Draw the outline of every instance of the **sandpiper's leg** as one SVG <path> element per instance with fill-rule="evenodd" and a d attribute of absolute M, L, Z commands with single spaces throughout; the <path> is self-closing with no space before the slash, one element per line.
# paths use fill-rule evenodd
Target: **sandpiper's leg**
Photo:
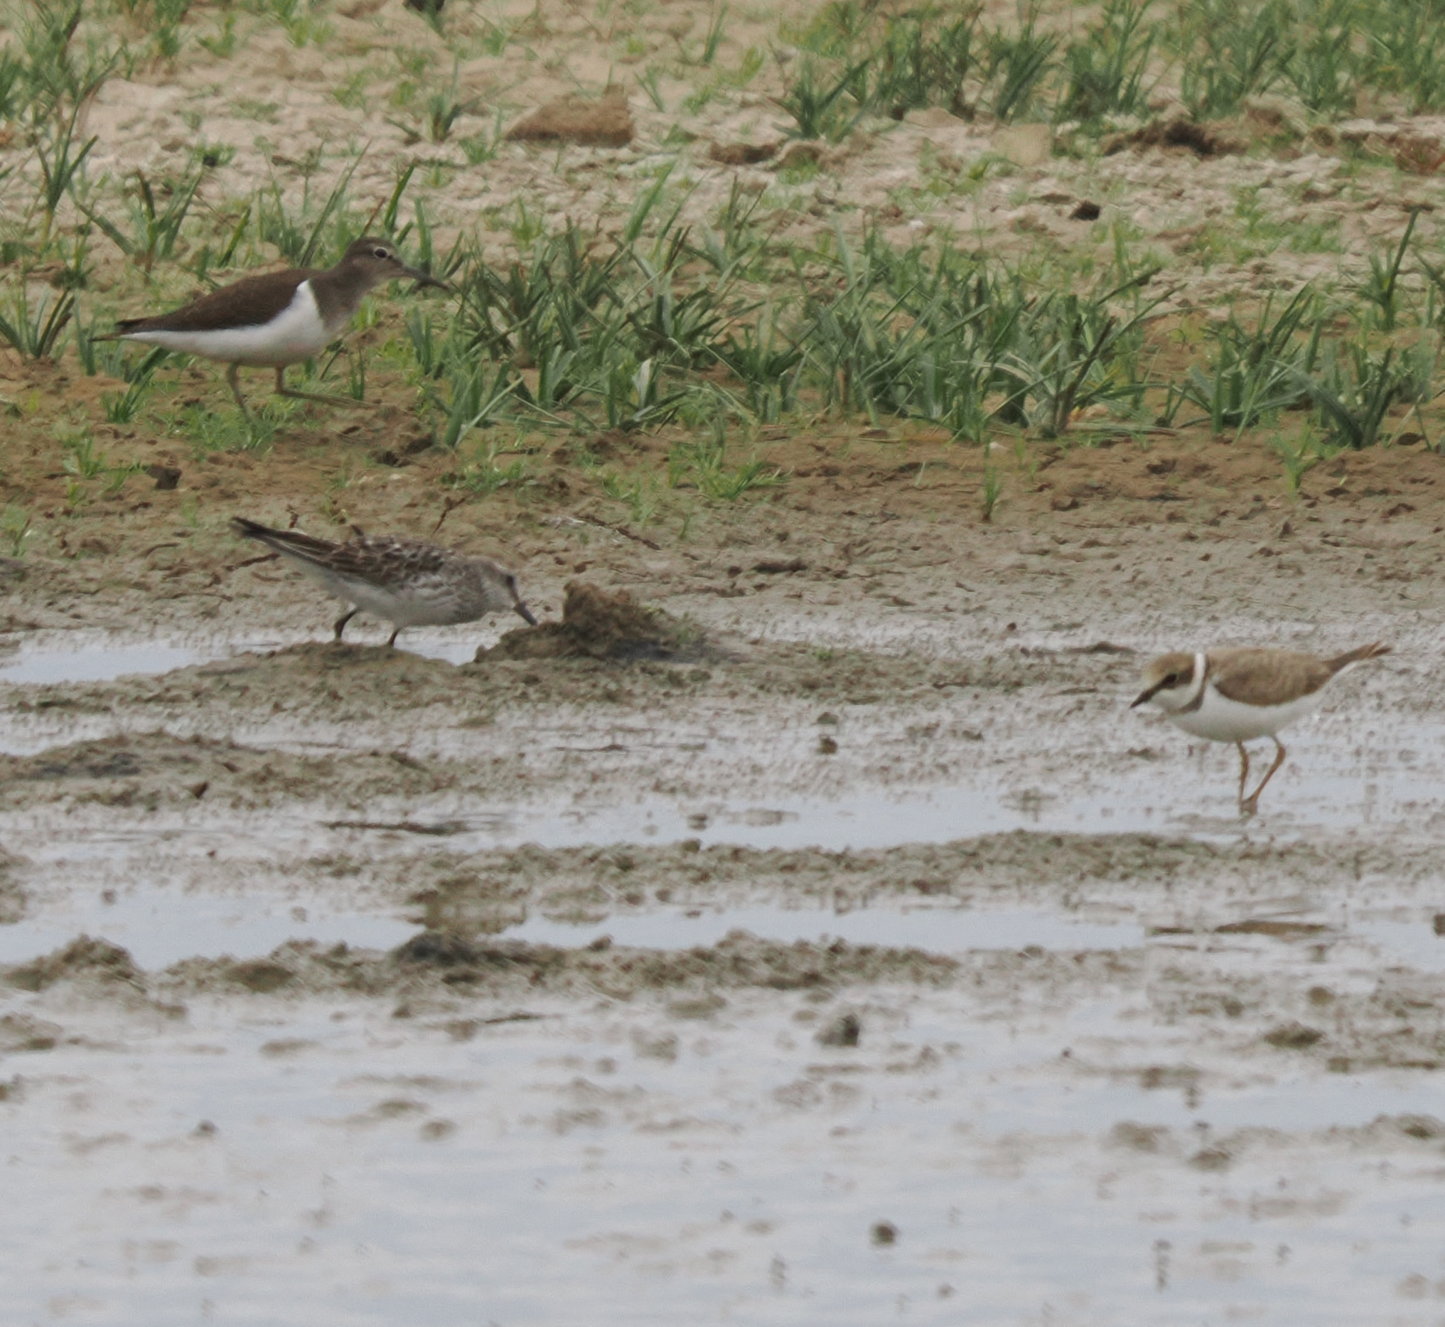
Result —
<path fill-rule="evenodd" d="M 238 379 L 239 364 L 233 363 L 228 366 L 226 373 L 226 379 L 243 416 L 249 425 L 253 423 L 249 410 L 240 390 Z"/>
<path fill-rule="evenodd" d="M 371 403 L 349 397 L 306 392 L 286 387 L 284 383 L 284 366 L 278 366 L 276 370 L 276 381 L 275 394 L 289 398 L 342 406 L 369 408 Z"/>
<path fill-rule="evenodd" d="M 1250 764 L 1247 750 L 1242 742 L 1236 742 L 1236 746 L 1240 756 L 1241 765 L 1237 801 L 1242 811 L 1245 806 L 1245 790 Z"/>
<path fill-rule="evenodd" d="M 1257 808 L 1257 803 L 1260 795 L 1272 777 L 1285 761 L 1286 755 L 1285 749 L 1279 741 L 1277 737 L 1273 737 L 1277 750 L 1276 757 L 1264 777 L 1251 795 L 1241 803 L 1241 810 L 1253 815 Z"/>
<path fill-rule="evenodd" d="M 395 644 L 402 626 L 397 626 L 393 631 L 387 642 L 388 648 L 395 648 Z"/>
<path fill-rule="evenodd" d="M 342 640 L 344 627 L 359 610 L 357 607 L 353 607 L 339 618 L 334 625 L 334 640 L 338 642 Z"/>

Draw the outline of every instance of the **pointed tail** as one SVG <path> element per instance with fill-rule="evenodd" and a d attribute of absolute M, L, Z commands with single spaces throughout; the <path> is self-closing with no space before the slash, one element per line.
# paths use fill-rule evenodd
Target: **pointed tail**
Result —
<path fill-rule="evenodd" d="M 307 535 L 301 532 L 292 530 L 285 531 L 272 528 L 247 518 L 237 516 L 232 518 L 231 525 L 233 532 L 242 537 L 256 540 L 277 552 L 299 558 L 305 561 L 314 561 L 326 558 L 336 547 L 334 542 Z"/>
<path fill-rule="evenodd" d="M 1392 647 L 1379 641 L 1341 654 L 1326 661 L 1327 666 L 1333 675 L 1354 664 L 1376 658 L 1389 653 Z"/>

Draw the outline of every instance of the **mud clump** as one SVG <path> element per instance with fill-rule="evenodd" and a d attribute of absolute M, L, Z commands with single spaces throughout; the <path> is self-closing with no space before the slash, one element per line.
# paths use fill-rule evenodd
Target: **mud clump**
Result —
<path fill-rule="evenodd" d="M 453 934 L 425 930 L 391 951 L 385 960 L 396 973 L 417 976 L 432 969 L 443 984 L 453 987 L 508 979 L 530 989 L 605 989 L 615 996 L 683 988 L 713 994 L 720 989 L 757 988 L 780 990 L 823 988 L 881 980 L 944 984 L 954 979 L 959 965 L 952 958 L 911 949 L 802 941 L 786 944 L 764 940 L 737 930 L 715 945 L 675 951 L 636 949 L 599 943 L 580 949 L 516 942 L 486 943 Z"/>
<path fill-rule="evenodd" d="M 1281 1049 L 1305 1049 L 1313 1046 L 1323 1039 L 1324 1034 L 1319 1030 L 1294 1021 L 1272 1029 L 1265 1033 L 1263 1038 L 1266 1043 Z"/>
<path fill-rule="evenodd" d="M 0 772 L 6 780 L 40 781 L 70 779 L 90 779 L 103 780 L 135 777 L 143 771 L 143 759 L 137 751 L 126 749 L 126 738 L 112 738 L 80 744 L 32 757 L 6 759 L 0 767 Z"/>
<path fill-rule="evenodd" d="M 1203 158 L 1242 153 L 1246 148 L 1245 143 L 1213 126 L 1202 124 L 1184 116 L 1155 121 L 1136 130 L 1119 134 L 1105 140 L 1102 149 L 1105 156 L 1127 150 L 1155 147 L 1166 149 L 1186 149 Z"/>
<path fill-rule="evenodd" d="M 293 984 L 297 979 L 296 974 L 283 964 L 267 958 L 237 962 L 228 971 L 232 981 L 256 993 L 268 993 Z"/>
<path fill-rule="evenodd" d="M 60 950 L 7 970 L 6 979 L 11 986 L 36 993 L 64 979 L 86 977 L 137 985 L 142 977 L 128 951 L 107 941 L 82 935 Z"/>
<path fill-rule="evenodd" d="M 400 965 L 427 965 L 444 968 L 475 965 L 481 961 L 481 953 L 478 947 L 461 937 L 444 932 L 426 930 L 409 939 L 392 951 L 393 960 Z"/>
<path fill-rule="evenodd" d="M 1423 1141 L 1435 1141 L 1445 1136 L 1445 1122 L 1434 1116 L 1426 1114 L 1403 1114 L 1394 1116 L 1386 1115 L 1377 1116 L 1368 1128 L 1382 1134 L 1394 1133 Z"/>
<path fill-rule="evenodd" d="M 566 584 L 562 621 L 508 633 L 494 648 L 477 652 L 477 661 L 511 659 L 588 658 L 618 662 L 651 661 L 691 661 L 710 655 L 698 630 L 660 610 L 643 607 L 625 590 L 609 591 L 579 580 Z"/>
<path fill-rule="evenodd" d="M 838 1048 L 856 1048 L 860 1043 L 862 1024 L 860 1017 L 856 1012 L 848 1011 L 839 1015 L 831 1021 L 815 1035 L 815 1040 L 820 1046 Z"/>
<path fill-rule="evenodd" d="M 282 751 L 257 749 L 203 736 L 179 737 L 159 731 L 125 734 L 68 744 L 28 756 L 0 757 L 0 784 L 6 785 L 10 807 L 62 801 L 146 812 L 190 807 L 202 801 L 254 809 L 332 794 L 347 805 L 365 806 L 386 795 L 426 795 L 452 785 L 453 776 L 396 753 L 359 751 L 344 763 Z M 3 875 L 0 871 L 0 912 L 3 916 Z"/>
<path fill-rule="evenodd" d="M 28 905 L 28 894 L 15 877 L 24 863 L 24 859 L 11 855 L 0 848 L 0 925 L 13 925 L 22 920 L 26 914 Z"/>
<path fill-rule="evenodd" d="M 626 95 L 622 88 L 609 87 L 599 99 L 577 94 L 570 94 L 553 100 L 539 107 L 512 126 L 504 135 L 508 141 L 540 143 L 564 143 L 609 147 L 623 147 L 632 141 L 635 130 Z"/>

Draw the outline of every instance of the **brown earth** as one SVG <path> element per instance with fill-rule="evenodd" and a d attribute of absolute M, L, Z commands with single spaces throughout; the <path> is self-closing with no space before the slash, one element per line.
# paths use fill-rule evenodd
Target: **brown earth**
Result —
<path fill-rule="evenodd" d="M 196 642 L 197 660 L 141 675 L 7 685 L 0 731 L 0 920 L 7 935 L 0 1097 L 18 1164 L 0 1232 L 25 1268 L 14 1320 L 120 1310 L 130 1293 L 180 1287 L 175 1316 L 268 1303 L 272 1321 L 325 1320 L 342 1291 L 390 1321 L 476 1322 L 481 1300 L 521 1287 L 504 1320 L 627 1324 L 698 1316 L 683 1287 L 841 1323 L 864 1277 L 871 1320 L 997 1286 L 998 1320 L 1059 1321 L 1048 1292 L 1086 1321 L 1144 1321 L 1181 1281 L 1223 1322 L 1282 1296 L 1305 1316 L 1439 1298 L 1429 1226 L 1442 1125 L 1421 1106 L 1445 1055 L 1437 971 L 1445 762 L 1438 729 L 1445 475 L 1419 437 L 1320 462 L 1291 494 L 1267 429 L 1234 439 L 1080 419 L 1063 443 L 1001 433 L 984 449 L 917 425 L 804 417 L 728 440 L 733 464 L 762 459 L 779 480 L 728 503 L 669 480 L 668 455 L 684 433 L 478 435 L 450 454 L 377 353 L 403 316 L 399 291 L 347 345 L 368 360 L 371 410 L 295 409 L 265 452 L 201 451 L 160 422 L 160 405 L 233 409 L 214 365 L 167 364 L 156 411 L 118 428 L 100 410 L 116 382 L 0 355 L 4 504 L 32 525 L 0 568 L 0 651 L 83 655 L 117 642 Z M 902 239 L 961 232 L 1005 255 L 1110 245 L 1080 205 L 1135 221 L 1179 287 L 1158 327 L 1161 366 L 1182 366 L 1193 322 L 1271 287 L 1359 272 L 1416 201 L 1436 202 L 1430 118 L 1315 128 L 1268 106 L 1230 126 L 1184 126 L 1166 110 L 1096 159 L 1054 152 L 1054 138 L 929 113 L 776 156 L 777 106 L 752 93 L 684 113 L 685 70 L 661 82 L 671 119 L 638 93 L 606 110 L 623 148 L 509 146 L 481 171 L 465 170 L 455 142 L 425 145 L 447 179 L 434 198 L 442 231 L 514 244 L 496 209 L 523 198 L 549 226 L 585 214 L 616 230 L 675 122 L 701 216 L 732 188 L 798 191 L 781 242 L 868 219 Z M 96 170 L 163 169 L 189 151 L 186 109 L 235 154 L 206 185 L 219 208 L 272 176 L 298 189 L 308 143 L 372 136 L 357 195 L 382 199 L 418 136 L 327 97 L 324 54 L 351 73 L 395 47 L 448 48 L 403 5 L 321 6 L 332 40 L 300 47 L 257 26 L 230 63 L 205 55 L 104 86 L 91 113 Z M 378 622 L 333 646 L 334 602 L 227 533 L 234 513 L 334 536 L 354 525 L 502 556 L 519 571 L 537 629 L 481 624 L 412 636 L 418 650 L 461 640 L 464 663 L 382 646 Z M 1380 637 L 1396 653 L 1334 688 L 1251 823 L 1233 814 L 1233 757 L 1126 709 L 1141 662 L 1156 650 L 1245 642 L 1334 651 Z M 459 133 L 615 84 L 610 43 L 629 16 L 520 6 L 509 14 L 546 58 L 475 57 L 458 75 L 479 103 Z M 1211 259 L 1206 239 L 1245 181 L 1281 208 L 1334 217 L 1343 251 Z M 185 295 L 172 272 L 149 280 L 107 255 L 87 298 L 107 313 Z M 964 172 L 986 152 L 1013 164 L 943 202 L 925 192 L 924 150 Z M 80 421 L 121 481 L 68 473 L 57 434 Z M 538 1248 L 608 1288 L 580 1310 L 536 1266 Z M 1089 1228 L 1117 1232 L 1125 1276 L 1068 1263 Z M 387 943 L 318 938 L 327 911 L 396 924 Z M 550 1184 L 579 1224 L 509 1242 Z M 647 50 L 699 39 L 707 7 L 670 5 Z M 482 1265 L 487 1293 L 417 1311 L 413 1288 L 465 1279 Z M 522 474 L 485 496 L 457 481 L 487 452 Z M 499 1219 L 447 1188 L 453 1174 L 482 1175 L 507 1208 Z M 777 31 L 773 12 L 735 16 L 725 59 Z M 681 1166 L 688 1188 L 624 1212 L 607 1204 L 666 1182 Z M 1362 1248 L 1350 1299 L 1327 1230 Z M 851 1196 L 840 1215 L 798 1173 L 814 1167 Z M 228 105 L 239 92 L 278 104 L 266 130 Z M 819 1271 L 800 1249 L 816 1230 L 845 1254 Z M 893 943 L 888 929 L 922 913 L 937 932 Z M 575 929 L 576 942 L 509 935 L 533 923 Z M 715 915 L 738 928 L 690 943 L 688 925 Z M 498 1265 L 446 1235 L 474 1224 Z M 801 152 L 819 169 L 799 185 L 776 174 Z M 471 32 L 486 16 L 450 0 L 446 22 Z M 424 1231 L 425 1259 L 390 1244 L 396 1231 Z M 675 927 L 662 942 L 628 943 L 630 925 Z M 1017 916 L 1029 939 L 975 938 Z M 256 918 L 275 917 L 282 938 L 250 945 Z"/>

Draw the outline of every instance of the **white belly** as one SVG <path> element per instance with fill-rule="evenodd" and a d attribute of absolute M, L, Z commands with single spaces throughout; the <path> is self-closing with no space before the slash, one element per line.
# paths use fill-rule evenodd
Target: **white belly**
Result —
<path fill-rule="evenodd" d="M 1206 686 L 1203 702 L 1198 710 L 1168 714 L 1168 718 L 1178 727 L 1188 733 L 1215 741 L 1239 742 L 1276 734 L 1285 727 L 1312 712 L 1318 703 L 1319 695 L 1315 693 L 1281 705 L 1265 706 L 1250 705 L 1231 700 L 1221 695 L 1211 686 Z"/>
<path fill-rule="evenodd" d="M 445 625 L 474 620 L 481 615 L 463 602 L 449 583 L 432 578 L 411 587 L 409 592 L 401 593 L 361 579 L 339 575 L 330 569 L 298 559 L 296 564 L 335 597 L 351 603 L 361 611 L 390 622 L 399 627 L 430 625 Z"/>
<path fill-rule="evenodd" d="M 270 323 L 230 329 L 174 331 L 153 330 L 124 333 L 122 338 L 151 344 L 170 350 L 194 354 L 224 362 L 252 366 L 283 367 L 315 356 L 331 341 L 332 335 L 324 324 L 308 282 L 303 282 L 297 289 L 290 305 Z"/>

